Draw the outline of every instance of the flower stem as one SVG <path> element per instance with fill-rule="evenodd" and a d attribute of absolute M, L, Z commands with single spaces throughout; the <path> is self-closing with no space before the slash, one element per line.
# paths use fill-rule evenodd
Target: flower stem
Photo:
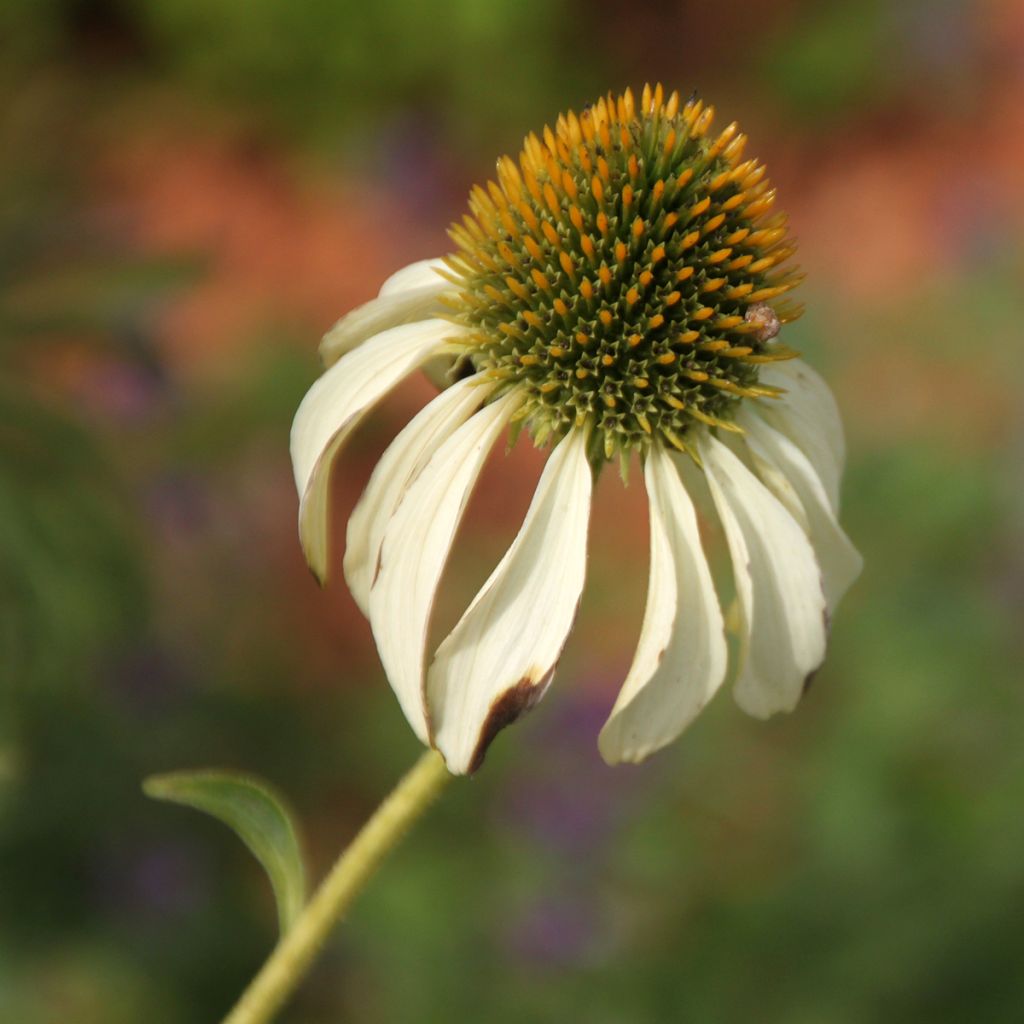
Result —
<path fill-rule="evenodd" d="M 292 927 L 282 938 L 262 968 L 222 1024 L 266 1024 L 300 983 L 332 930 L 391 849 L 434 800 L 451 778 L 440 755 L 432 750 L 426 752 L 373 814 L 351 843 L 341 854 Z"/>

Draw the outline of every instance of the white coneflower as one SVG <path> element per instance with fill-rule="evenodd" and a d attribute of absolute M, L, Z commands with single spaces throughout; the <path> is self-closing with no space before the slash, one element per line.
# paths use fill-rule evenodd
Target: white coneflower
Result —
<path fill-rule="evenodd" d="M 861 569 L 859 556 L 836 521 L 845 443 L 834 399 L 820 377 L 775 338 L 799 310 L 781 299 L 798 281 L 785 264 L 794 249 L 762 164 L 742 158 L 745 138 L 733 124 L 711 138 L 712 108 L 658 88 L 606 98 L 527 139 L 518 162 L 502 157 L 495 182 L 473 190 L 464 222 L 451 228 L 456 254 L 407 267 L 385 282 L 378 298 L 346 315 L 326 336 L 320 349 L 327 369 L 305 397 L 294 421 L 291 445 L 300 503 L 299 530 L 307 560 L 321 582 L 328 572 L 328 477 L 336 452 L 372 406 L 407 375 L 423 366 L 445 374 L 448 386 L 408 424 L 383 455 L 348 525 L 345 574 L 354 597 L 369 619 L 390 684 L 419 739 L 438 748 L 455 774 L 476 770 L 495 734 L 543 696 L 573 623 L 584 582 L 592 482 L 601 464 L 639 453 L 649 498 L 651 566 L 646 608 L 635 658 L 598 743 L 608 762 L 640 760 L 678 735 L 716 692 L 728 671 L 725 624 L 685 479 L 703 476 L 731 555 L 739 637 L 734 693 L 742 709 L 761 717 L 793 708 L 824 657 L 830 611 Z M 519 535 L 457 624 L 428 663 L 428 631 L 435 594 L 468 498 L 491 448 L 509 427 L 552 449 Z"/>

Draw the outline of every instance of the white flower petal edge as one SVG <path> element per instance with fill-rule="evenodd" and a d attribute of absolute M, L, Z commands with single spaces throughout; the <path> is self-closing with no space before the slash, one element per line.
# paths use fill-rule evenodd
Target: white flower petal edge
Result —
<path fill-rule="evenodd" d="M 544 695 L 575 617 L 585 578 L 587 536 L 592 492 L 592 472 L 586 456 L 585 431 L 574 429 L 562 440 L 549 457 L 521 529 L 506 554 L 437 653 L 428 673 L 427 691 L 436 744 L 453 774 L 476 771 L 496 733 L 531 707 Z"/>
<path fill-rule="evenodd" d="M 695 509 L 669 454 L 653 446 L 644 466 L 650 513 L 650 574 L 644 618 L 634 660 L 610 716 L 599 736 L 599 750 L 607 763 L 638 762 L 676 738 L 700 712 L 721 685 L 727 668 L 727 652 L 722 615 L 700 538 Z"/>
<path fill-rule="evenodd" d="M 435 316 L 443 310 L 437 299 L 442 295 L 455 290 L 453 285 L 437 273 L 446 266 L 440 259 L 417 262 L 396 272 L 384 282 L 377 297 L 357 307 L 339 319 L 323 337 L 319 349 L 322 362 L 327 367 L 374 335 L 395 326 Z"/>
<path fill-rule="evenodd" d="M 834 511 L 838 511 L 840 484 L 845 461 L 845 442 L 842 424 L 834 396 L 821 376 L 802 360 L 795 359 L 763 366 L 759 375 L 760 383 L 784 388 L 787 392 L 779 398 L 760 400 L 757 405 L 765 420 L 782 432 L 804 452 L 821 480 Z"/>
<path fill-rule="evenodd" d="M 404 494 L 388 524 L 379 551 L 376 579 L 372 581 L 368 602 L 370 622 L 385 673 L 411 726 L 424 744 L 429 742 L 429 725 L 424 693 L 425 651 L 430 616 L 439 582 L 457 529 L 473 487 L 491 449 L 521 399 L 512 392 L 481 409 L 459 427 L 440 445 Z"/>
<path fill-rule="evenodd" d="M 378 462 L 368 483 L 348 522 L 344 567 L 345 577 L 353 597 L 364 614 L 368 614 L 370 591 L 380 549 L 389 520 L 398 506 L 406 489 L 448 437 L 477 410 L 492 390 L 479 374 L 459 382 L 437 396 L 399 433 Z"/>
<path fill-rule="evenodd" d="M 728 447 L 705 431 L 698 435 L 697 444 L 716 509 L 723 526 L 731 557 L 739 607 L 743 618 L 742 648 L 734 696 L 742 709 L 760 719 L 795 707 L 808 681 L 824 660 L 826 646 L 827 614 L 819 567 L 811 545 L 797 521 Z"/>
<path fill-rule="evenodd" d="M 400 269 L 385 279 L 378 292 L 378 297 L 384 298 L 425 286 L 437 286 L 440 280 L 443 286 L 452 289 L 452 285 L 439 276 L 439 272 L 448 270 L 444 260 L 439 258 L 429 258 L 412 263 Z"/>
<path fill-rule="evenodd" d="M 461 330 L 444 320 L 432 319 L 423 322 L 396 327 L 375 336 L 328 369 L 310 388 L 299 407 L 292 425 L 290 445 L 296 485 L 300 497 L 299 524 L 300 541 L 308 563 L 315 576 L 322 582 L 326 579 L 328 564 L 328 521 L 329 473 L 334 456 L 355 427 L 374 404 L 411 372 L 443 348 L 446 341 Z"/>
<path fill-rule="evenodd" d="M 800 516 L 820 564 L 829 611 L 833 613 L 839 601 L 861 572 L 863 560 L 840 526 L 823 484 L 806 455 L 793 441 L 767 423 L 755 412 L 745 408 L 737 415 L 737 421 L 745 430 L 745 439 L 764 482 L 788 508 L 788 492 L 777 491 L 772 482 L 780 475 L 786 480 L 798 503 Z M 768 472 L 761 472 L 762 467 L 768 468 Z"/>

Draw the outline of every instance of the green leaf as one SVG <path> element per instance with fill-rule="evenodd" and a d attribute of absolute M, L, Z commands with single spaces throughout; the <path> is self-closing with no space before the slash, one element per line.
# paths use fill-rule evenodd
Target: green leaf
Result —
<path fill-rule="evenodd" d="M 229 772 L 209 771 L 184 771 L 151 776 L 143 781 L 143 791 L 150 797 L 189 806 L 206 812 L 228 825 L 245 843 L 267 872 L 276 898 L 280 929 L 283 934 L 291 927 L 304 904 L 306 887 L 304 866 L 294 820 L 282 796 L 268 784 L 254 777 Z"/>

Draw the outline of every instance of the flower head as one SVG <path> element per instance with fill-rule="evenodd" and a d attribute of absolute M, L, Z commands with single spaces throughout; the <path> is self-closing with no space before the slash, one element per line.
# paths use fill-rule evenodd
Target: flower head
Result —
<path fill-rule="evenodd" d="M 469 215 L 451 231 L 456 253 L 406 268 L 384 283 L 378 298 L 344 317 L 325 337 L 321 351 L 328 368 L 303 401 L 293 426 L 292 453 L 300 499 L 300 535 L 309 564 L 322 581 L 328 569 L 327 475 L 337 450 L 370 407 L 405 376 L 423 366 L 447 385 L 386 450 L 349 522 L 344 567 L 349 586 L 369 619 L 391 684 L 415 732 L 442 752 L 453 772 L 473 771 L 496 733 L 537 702 L 550 682 L 582 594 L 593 475 L 606 460 L 640 455 L 650 502 L 651 562 L 647 603 L 637 651 L 599 745 L 608 761 L 639 760 L 680 734 L 722 683 L 728 664 L 723 613 L 700 538 L 694 494 L 722 524 L 731 558 L 739 648 L 734 692 L 742 708 L 760 717 L 792 708 L 824 657 L 829 614 L 860 568 L 860 559 L 836 521 L 844 439 L 835 404 L 823 381 L 778 340 L 781 327 L 800 312 L 783 297 L 799 281 L 786 262 L 794 250 L 762 165 L 742 158 L 745 138 L 733 124 L 712 137 L 713 109 L 658 88 L 606 98 L 526 139 L 520 160 L 500 159 L 497 182 L 472 190 Z M 463 510 L 490 449 L 509 428 L 553 447 L 519 535 L 428 666 L 426 650 L 431 607 Z"/>
<path fill-rule="evenodd" d="M 595 453 L 607 458 L 661 440 L 682 451 L 695 423 L 734 430 L 733 414 L 740 399 L 775 393 L 758 382 L 758 366 L 791 354 L 768 343 L 795 310 L 767 305 L 795 286 L 797 276 L 783 265 L 794 249 L 786 239 L 785 216 L 771 213 L 775 197 L 761 164 L 741 158 L 746 140 L 733 123 L 715 138 L 708 137 L 714 111 L 697 100 L 681 107 L 675 93 L 665 103 L 659 90 L 645 90 L 638 109 L 631 94 L 601 100 L 578 117 L 570 112 L 539 137 L 529 136 L 518 163 L 506 157 L 498 162 L 498 183 L 472 189 L 469 216 L 451 231 L 459 252 L 448 261 L 459 289 L 453 318 L 473 331 L 472 364 L 524 393 L 520 414 L 536 440 L 565 436 L 571 428 L 592 424 Z"/>

